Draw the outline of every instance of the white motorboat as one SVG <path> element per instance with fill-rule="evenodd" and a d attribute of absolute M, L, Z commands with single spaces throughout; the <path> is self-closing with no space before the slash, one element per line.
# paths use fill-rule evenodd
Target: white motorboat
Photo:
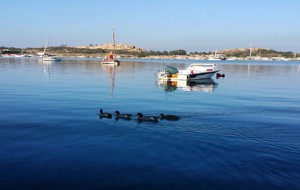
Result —
<path fill-rule="evenodd" d="M 171 66 L 167 66 L 164 70 L 164 71 L 159 72 L 155 75 L 157 76 L 159 80 L 173 81 L 184 80 L 188 80 L 206 79 L 210 78 L 216 73 L 221 70 L 215 69 L 215 64 L 198 63 L 194 63 L 190 65 L 190 66 L 183 70 L 179 70 L 176 68 Z"/>

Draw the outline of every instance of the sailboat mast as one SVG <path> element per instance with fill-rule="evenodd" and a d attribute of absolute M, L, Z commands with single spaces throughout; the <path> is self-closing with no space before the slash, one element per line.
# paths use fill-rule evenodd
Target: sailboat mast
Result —
<path fill-rule="evenodd" d="M 46 49 L 48 45 L 49 41 L 49 39 L 47 38 L 44 49 L 43 55 L 45 55 Z"/>
<path fill-rule="evenodd" d="M 114 30 L 112 30 L 112 38 L 113 50 L 113 54 L 115 57 L 115 41 Z"/>

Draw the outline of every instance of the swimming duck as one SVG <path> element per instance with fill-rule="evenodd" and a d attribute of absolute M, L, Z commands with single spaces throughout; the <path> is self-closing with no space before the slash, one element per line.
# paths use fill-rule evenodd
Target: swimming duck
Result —
<path fill-rule="evenodd" d="M 100 111 L 99 116 L 101 117 L 112 118 L 112 114 L 103 112 L 103 111 L 101 108 Z"/>
<path fill-rule="evenodd" d="M 132 114 L 120 114 L 120 112 L 119 111 L 115 111 L 115 114 L 116 118 L 130 119 L 131 119 Z"/>
<path fill-rule="evenodd" d="M 173 120 L 178 120 L 181 118 L 179 116 L 173 115 L 168 115 L 160 114 L 160 119 Z"/>
<path fill-rule="evenodd" d="M 138 120 L 141 121 L 147 121 L 158 122 L 159 117 L 151 116 L 143 116 L 143 114 L 141 113 L 137 113 L 138 117 Z"/>

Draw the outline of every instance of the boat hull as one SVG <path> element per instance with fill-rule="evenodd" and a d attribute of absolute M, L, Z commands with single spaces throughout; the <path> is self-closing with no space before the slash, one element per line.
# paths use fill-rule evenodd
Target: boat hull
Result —
<path fill-rule="evenodd" d="M 211 78 L 214 74 L 218 72 L 220 70 L 216 70 L 214 71 L 206 72 L 191 74 L 188 75 L 188 77 L 190 80 L 205 79 Z"/>
<path fill-rule="evenodd" d="M 62 59 L 61 58 L 53 57 L 45 57 L 44 56 L 43 61 L 61 61 Z"/>
<path fill-rule="evenodd" d="M 190 74 L 168 74 L 161 72 L 157 74 L 157 76 L 159 80 L 174 81 L 186 80 L 189 81 L 194 80 L 207 79 L 211 78 L 214 74 L 218 72 L 220 70 L 214 70 L 216 71 L 205 72 Z"/>
<path fill-rule="evenodd" d="M 105 64 L 110 64 L 119 65 L 120 63 L 120 61 L 118 60 L 104 60 L 100 63 Z"/>
<path fill-rule="evenodd" d="M 160 80 L 171 81 L 188 80 L 188 75 L 184 74 L 167 74 L 163 72 L 161 72 L 157 74 L 157 78 Z"/>

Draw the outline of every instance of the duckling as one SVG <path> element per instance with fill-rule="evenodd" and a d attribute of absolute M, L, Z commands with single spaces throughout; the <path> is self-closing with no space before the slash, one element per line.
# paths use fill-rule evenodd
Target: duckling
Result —
<path fill-rule="evenodd" d="M 103 112 L 103 111 L 101 108 L 100 111 L 99 116 L 102 117 L 108 118 L 112 118 L 112 114 Z"/>
<path fill-rule="evenodd" d="M 116 118 L 120 119 L 119 118 L 127 119 L 131 119 L 132 114 L 120 114 L 120 112 L 119 111 L 115 111 L 115 114 Z"/>
<path fill-rule="evenodd" d="M 181 118 L 179 116 L 173 115 L 168 115 L 160 114 L 160 119 L 173 120 L 178 120 Z"/>
<path fill-rule="evenodd" d="M 143 114 L 141 113 L 137 113 L 138 117 L 138 120 L 141 121 L 147 121 L 158 122 L 158 119 L 160 118 L 153 116 L 143 116 Z"/>

